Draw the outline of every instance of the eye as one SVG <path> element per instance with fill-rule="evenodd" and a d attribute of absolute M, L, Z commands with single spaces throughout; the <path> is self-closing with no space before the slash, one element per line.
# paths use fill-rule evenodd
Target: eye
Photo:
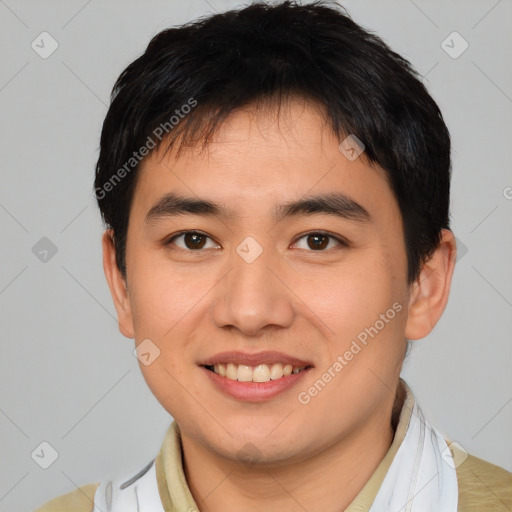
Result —
<path fill-rule="evenodd" d="M 204 248 L 219 248 L 219 245 L 215 243 L 212 239 L 205 234 L 197 231 L 186 231 L 173 236 L 164 244 L 167 245 L 175 245 L 181 249 L 188 250 L 194 250 L 196 251 Z M 209 247 L 207 245 L 207 240 L 209 240 L 211 244 Z M 177 241 L 181 241 L 178 244 Z"/>
<path fill-rule="evenodd" d="M 332 241 L 334 241 L 334 246 L 340 246 L 345 247 L 349 244 L 345 241 L 339 237 L 329 234 L 321 232 L 313 232 L 301 236 L 298 240 L 294 245 L 301 249 L 310 249 L 314 251 L 321 251 L 333 248 Z M 299 242 L 305 238 L 305 246 L 302 247 L 298 246 Z"/>

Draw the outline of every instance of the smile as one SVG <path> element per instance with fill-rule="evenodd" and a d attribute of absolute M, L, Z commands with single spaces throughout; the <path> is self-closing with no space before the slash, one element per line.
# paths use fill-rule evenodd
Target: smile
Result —
<path fill-rule="evenodd" d="M 256 366 L 250 366 L 241 364 L 227 363 L 219 363 L 214 365 L 205 365 L 205 368 L 220 376 L 233 381 L 263 383 L 273 380 L 277 380 L 290 375 L 297 374 L 306 369 L 306 366 L 294 366 L 291 364 L 271 363 L 265 364 L 260 364 Z"/>

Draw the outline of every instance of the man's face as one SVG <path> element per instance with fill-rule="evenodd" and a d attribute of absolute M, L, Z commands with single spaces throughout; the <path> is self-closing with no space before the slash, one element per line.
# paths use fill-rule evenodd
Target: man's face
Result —
<path fill-rule="evenodd" d="M 314 107 L 295 101 L 281 110 L 280 118 L 251 109 L 230 116 L 204 154 L 189 148 L 177 159 L 161 150 L 150 155 L 142 165 L 132 204 L 127 239 L 127 293 L 130 312 L 122 322 L 124 331 L 135 337 L 137 345 L 148 338 L 161 352 L 150 365 L 140 364 L 144 376 L 155 397 L 177 421 L 183 434 L 210 450 L 233 460 L 246 455 L 274 463 L 298 460 L 315 454 L 373 424 L 388 421 L 404 353 L 408 290 L 406 254 L 400 212 L 383 170 L 368 165 L 364 155 L 352 161 L 339 150 L 339 143 Z M 170 201 L 160 201 L 168 194 L 213 203 L 220 209 L 214 213 L 177 211 Z M 288 204 L 328 195 L 342 197 L 336 204 L 338 214 L 320 208 L 285 210 Z"/>

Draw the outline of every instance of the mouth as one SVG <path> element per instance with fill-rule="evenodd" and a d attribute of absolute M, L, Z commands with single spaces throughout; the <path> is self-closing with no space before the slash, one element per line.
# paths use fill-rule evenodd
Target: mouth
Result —
<path fill-rule="evenodd" d="M 274 398 L 297 385 L 314 366 L 312 363 L 279 352 L 269 351 L 252 354 L 233 351 L 219 354 L 208 359 L 199 364 L 215 388 L 233 398 L 247 402 L 260 402 Z"/>
<path fill-rule="evenodd" d="M 281 379 L 290 375 L 295 375 L 311 367 L 310 365 L 296 366 L 290 363 L 286 364 L 278 363 L 266 363 L 253 366 L 243 364 L 227 363 L 218 363 L 213 365 L 203 365 L 206 369 L 224 378 L 234 381 L 260 383 L 265 383 L 274 380 Z"/>

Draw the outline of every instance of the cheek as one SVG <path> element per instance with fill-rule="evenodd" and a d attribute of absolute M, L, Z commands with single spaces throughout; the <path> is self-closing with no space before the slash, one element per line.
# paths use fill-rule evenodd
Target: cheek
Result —
<path fill-rule="evenodd" d="M 368 374 L 362 368 L 378 368 L 384 364 L 394 372 L 401 359 L 405 341 L 404 335 L 407 305 L 405 280 L 396 273 L 391 262 L 382 263 L 382 252 L 368 261 L 345 268 L 333 277 L 308 284 L 310 301 L 309 305 L 328 328 L 325 332 L 328 341 L 325 364 L 332 364 L 338 356 L 347 353 L 347 367 L 344 373 L 347 377 L 354 372 Z"/>
<path fill-rule="evenodd" d="M 135 258 L 129 273 L 129 291 L 136 338 L 145 337 L 154 337 L 162 340 L 168 338 L 177 328 L 186 323 L 188 317 L 194 314 L 201 303 L 201 299 L 211 286 L 206 273 L 199 275 L 191 274 L 190 270 L 170 265 L 160 251 L 156 254 L 142 252 Z"/>
<path fill-rule="evenodd" d="M 162 406 L 167 411 L 174 416 L 175 411 L 179 410 L 179 405 L 185 403 L 190 399 L 184 389 L 196 394 L 183 371 L 183 364 L 179 364 L 172 356 L 180 353 L 179 349 L 173 350 L 162 351 L 159 357 L 148 366 L 140 363 L 141 372 L 146 383 L 152 393 Z"/>
<path fill-rule="evenodd" d="M 376 262 L 365 265 L 362 261 L 360 265 L 355 265 L 351 268 L 340 268 L 339 272 L 331 274 L 324 279 L 308 283 L 304 285 L 308 292 L 307 294 L 316 311 L 332 325 L 337 334 L 349 334 L 348 329 L 356 327 L 363 327 L 369 323 L 375 321 L 380 313 L 384 313 L 400 296 L 399 289 L 393 276 Z"/>

